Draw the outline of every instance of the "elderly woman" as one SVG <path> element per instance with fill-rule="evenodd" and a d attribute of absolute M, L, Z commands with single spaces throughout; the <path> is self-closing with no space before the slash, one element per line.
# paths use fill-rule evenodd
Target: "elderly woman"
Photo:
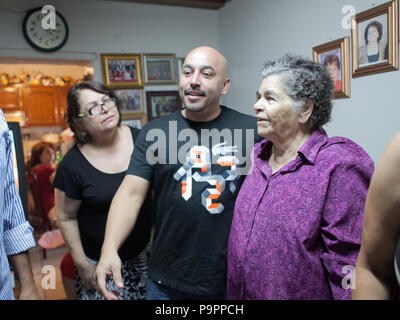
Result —
<path fill-rule="evenodd" d="M 76 143 L 67 153 L 58 165 L 53 185 L 56 191 L 56 208 L 59 218 L 62 234 L 68 246 L 77 269 L 76 279 L 77 295 L 79 299 L 103 299 L 97 289 L 94 272 L 100 256 L 109 208 L 114 195 L 122 182 L 129 164 L 131 156 L 139 130 L 122 125 L 119 102 L 114 92 L 97 82 L 88 81 L 79 83 L 70 89 L 67 99 L 68 105 L 68 120 Z M 149 196 L 145 200 L 138 217 L 135 227 L 120 249 L 118 263 L 122 264 L 123 288 L 118 287 L 108 288 L 119 292 L 119 299 L 146 299 L 147 261 L 149 253 L 147 246 L 149 241 L 152 223 L 151 200 Z M 113 283 L 110 279 L 109 284 Z"/>
<path fill-rule="evenodd" d="M 360 245 L 363 210 L 368 187 L 373 170 L 373 162 L 362 148 L 348 139 L 340 137 L 328 138 L 322 126 L 330 120 L 333 83 L 325 67 L 295 55 L 289 55 L 266 63 L 262 72 L 263 80 L 258 91 L 258 100 L 253 109 L 258 120 L 258 134 L 265 139 L 254 146 L 253 169 L 246 178 L 236 201 L 228 248 L 227 296 L 231 299 L 349 299 L 351 291 L 348 273 L 341 273 L 344 266 L 354 266 Z"/>
<path fill-rule="evenodd" d="M 365 29 L 364 34 L 365 45 L 361 46 L 359 49 L 359 59 L 358 64 L 366 64 L 381 61 L 385 59 L 385 44 L 381 41 L 383 33 L 383 27 L 381 23 L 377 21 L 371 21 Z"/>

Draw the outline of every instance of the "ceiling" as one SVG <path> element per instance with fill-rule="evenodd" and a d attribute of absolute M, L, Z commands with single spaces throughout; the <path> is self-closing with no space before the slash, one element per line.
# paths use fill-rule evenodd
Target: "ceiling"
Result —
<path fill-rule="evenodd" d="M 139 3 L 154 4 L 167 5 L 176 6 L 189 7 L 209 9 L 218 9 L 224 7 L 227 2 L 232 1 L 230 0 L 108 0 L 111 1 L 125 2 L 134 3 Z"/>

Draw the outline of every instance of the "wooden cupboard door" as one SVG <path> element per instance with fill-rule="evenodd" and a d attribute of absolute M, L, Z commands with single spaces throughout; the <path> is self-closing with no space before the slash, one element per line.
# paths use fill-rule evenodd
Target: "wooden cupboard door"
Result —
<path fill-rule="evenodd" d="M 0 108 L 5 112 L 10 111 L 21 110 L 23 109 L 22 88 L 21 86 L 0 86 Z"/>
<path fill-rule="evenodd" d="M 23 96 L 24 109 L 26 116 L 27 126 L 36 126 L 57 125 L 60 123 L 59 106 L 59 100 L 57 87 L 46 87 L 42 86 L 38 87 L 31 86 L 24 88 L 24 98 Z"/>
<path fill-rule="evenodd" d="M 71 87 L 69 86 L 60 86 L 59 88 L 58 86 L 59 94 L 59 118 L 61 123 L 60 123 L 63 127 L 67 127 L 68 125 L 67 118 L 67 96 L 69 91 Z"/>

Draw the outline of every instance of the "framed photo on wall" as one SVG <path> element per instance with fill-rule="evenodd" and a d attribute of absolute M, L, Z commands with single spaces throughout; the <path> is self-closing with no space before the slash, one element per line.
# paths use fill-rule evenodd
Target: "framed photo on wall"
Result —
<path fill-rule="evenodd" d="M 107 86 L 111 88 L 142 88 L 141 67 L 141 62 L 139 54 L 101 54 L 102 73 L 103 79 L 103 83 Z"/>
<path fill-rule="evenodd" d="M 116 94 L 120 101 L 121 105 L 121 112 L 122 114 L 131 113 L 143 113 L 144 111 L 143 90 L 141 89 L 114 89 L 115 94 Z"/>
<path fill-rule="evenodd" d="M 143 57 L 144 79 L 146 85 L 150 85 L 169 84 L 176 84 L 177 80 L 176 61 L 175 54 L 144 54 Z"/>
<path fill-rule="evenodd" d="M 362 76 L 391 71 L 398 70 L 399 66 L 398 48 L 399 44 L 399 35 L 398 31 L 399 25 L 398 21 L 399 15 L 398 9 L 399 5 L 399 0 L 394 0 L 358 14 L 353 17 L 353 22 L 355 27 L 352 31 L 352 74 L 353 78 Z"/>
<path fill-rule="evenodd" d="M 127 115 L 122 115 L 122 119 L 121 123 L 128 126 L 135 128 L 140 129 L 146 124 L 146 114 L 144 113 L 139 113 L 141 114 Z"/>
<path fill-rule="evenodd" d="M 181 108 L 181 100 L 178 91 L 148 91 L 146 93 L 147 111 L 148 121 L 150 121 L 171 113 Z"/>
<path fill-rule="evenodd" d="M 345 37 L 334 41 L 317 46 L 313 48 L 313 58 L 314 62 L 320 63 L 326 66 L 334 83 L 334 98 L 350 98 L 350 70 L 349 63 L 350 59 L 349 48 L 349 37 Z"/>

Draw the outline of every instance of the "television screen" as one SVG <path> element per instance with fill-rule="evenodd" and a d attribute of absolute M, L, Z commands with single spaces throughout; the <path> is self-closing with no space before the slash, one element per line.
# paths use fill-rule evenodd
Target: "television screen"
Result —
<path fill-rule="evenodd" d="M 14 179 L 18 190 L 19 192 L 19 182 L 17 162 L 16 150 L 15 145 L 15 141 L 14 134 L 12 130 L 10 130 L 10 136 L 12 143 L 12 151 L 13 167 Z"/>
<path fill-rule="evenodd" d="M 12 142 L 12 147 L 13 169 L 15 182 L 20 195 L 25 214 L 26 218 L 28 213 L 27 196 L 27 185 L 26 172 L 24 160 L 23 148 L 21 132 L 20 127 L 18 122 L 7 122 L 8 126 L 10 130 L 10 135 Z"/>

